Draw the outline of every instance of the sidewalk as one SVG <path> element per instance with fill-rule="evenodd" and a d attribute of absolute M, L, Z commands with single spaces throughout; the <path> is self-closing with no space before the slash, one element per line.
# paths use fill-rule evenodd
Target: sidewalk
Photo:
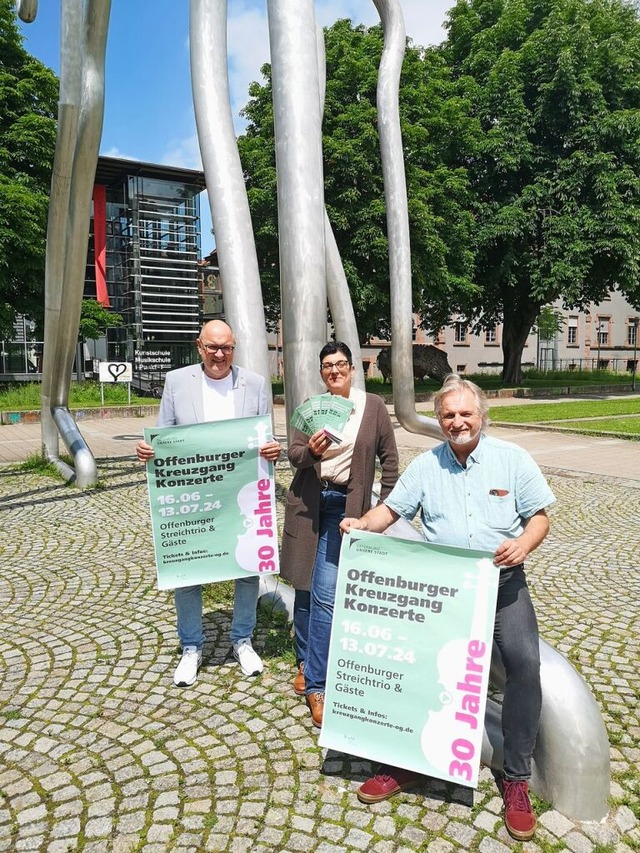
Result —
<path fill-rule="evenodd" d="M 615 438 L 581 435 L 542 429 L 538 427 L 490 427 L 489 432 L 497 437 L 512 441 L 528 450 L 540 466 L 551 469 L 565 470 L 577 473 L 619 477 L 640 482 L 640 447 L 637 443 Z M 143 429 L 155 425 L 155 414 L 143 417 L 106 418 L 101 420 L 81 420 L 78 424 L 81 432 L 97 460 L 134 456 L 136 442 L 142 437 Z M 41 432 L 39 423 L 0 425 L 0 464 L 23 461 L 32 454 L 41 450 Z M 393 406 L 388 406 L 395 428 L 398 448 L 427 449 L 438 443 L 434 439 L 408 432 L 398 425 L 393 414 Z M 285 407 L 276 404 L 274 411 L 276 434 L 282 441 L 286 436 Z M 518 398 L 504 398 L 490 401 L 490 405 L 518 405 L 541 402 L 538 400 L 525 400 Z M 419 404 L 419 409 L 424 409 L 427 404 Z M 61 442 L 60 452 L 66 451 Z"/>
<path fill-rule="evenodd" d="M 569 850 L 573 853 L 627 853 L 639 849 L 640 671 L 640 541 L 636 533 L 640 509 L 637 443 L 525 430 L 502 430 L 498 433 L 528 445 L 544 467 L 558 502 L 551 507 L 551 533 L 526 565 L 543 638 L 571 660 L 587 682 L 601 712 L 611 743 L 611 806 L 603 822 L 572 821 L 552 808 L 540 814 L 536 838 L 520 847 L 507 834 L 501 818 L 501 800 L 489 771 L 482 768 L 476 791 L 427 778 L 419 786 L 371 807 L 357 801 L 356 789 L 376 768 L 371 761 L 320 747 L 304 701 L 290 690 L 295 664 L 281 650 L 291 645 L 286 629 L 263 609 L 254 642 L 266 665 L 263 675 L 245 679 L 230 656 L 230 608 L 210 601 L 205 608 L 206 643 L 198 681 L 190 688 L 175 688 L 171 677 L 178 657 L 172 594 L 157 591 L 144 468 L 131 455 L 148 419 L 87 420 L 80 427 L 97 456 L 101 488 L 84 491 L 8 464 L 0 466 L 0 766 L 0 853 L 20 853 L 449 853 Z M 0 444 L 18 459 L 39 448 L 40 425 L 0 426 Z M 397 429 L 404 460 L 434 442 Z M 277 465 L 279 507 L 288 465 Z M 284 409 L 276 410 L 277 431 L 284 430 Z"/>

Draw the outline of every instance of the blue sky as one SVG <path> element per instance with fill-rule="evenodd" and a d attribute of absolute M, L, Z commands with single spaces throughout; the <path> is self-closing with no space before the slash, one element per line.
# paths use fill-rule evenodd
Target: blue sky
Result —
<path fill-rule="evenodd" d="M 190 87 L 187 0 L 113 0 L 107 50 L 105 110 L 101 154 L 190 168 L 201 168 Z M 260 66 L 269 60 L 266 0 L 230 0 L 228 31 L 230 85 L 235 115 L 247 101 L 250 81 L 261 80 Z M 20 23 L 27 50 L 58 73 L 59 59 L 60 0 L 41 0 L 36 20 L 29 25 Z M 408 35 L 419 45 L 438 44 L 445 36 L 442 24 L 453 0 L 403 0 L 402 4 Z M 369 25 L 379 22 L 372 0 L 316 0 L 316 14 L 320 24 L 329 25 L 339 18 L 351 18 L 354 22 Z M 202 250 L 205 255 L 214 247 L 208 203 L 205 194 L 201 200 L 202 224 Z M 243 123 L 238 119 L 238 131 Z"/>

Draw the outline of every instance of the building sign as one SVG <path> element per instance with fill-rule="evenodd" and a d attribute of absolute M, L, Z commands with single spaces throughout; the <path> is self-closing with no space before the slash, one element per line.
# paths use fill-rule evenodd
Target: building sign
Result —
<path fill-rule="evenodd" d="M 99 362 L 99 381 L 102 383 L 111 383 L 120 382 L 131 383 L 132 379 L 132 367 L 131 363 L 125 362 Z"/>
<path fill-rule="evenodd" d="M 172 368 L 172 359 L 170 350 L 155 350 L 148 349 L 144 350 L 135 350 L 134 355 L 134 359 L 135 369 L 137 373 L 145 372 L 152 373 L 160 372 L 164 373 Z"/>

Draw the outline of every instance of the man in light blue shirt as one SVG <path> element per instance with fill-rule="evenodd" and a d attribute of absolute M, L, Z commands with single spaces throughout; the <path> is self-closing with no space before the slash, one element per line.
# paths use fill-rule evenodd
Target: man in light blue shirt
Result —
<path fill-rule="evenodd" d="M 531 758 L 539 726 L 541 699 L 539 645 L 537 623 L 524 572 L 524 558 L 542 543 L 550 527 L 545 509 L 556 500 L 538 467 L 526 451 L 514 445 L 485 435 L 488 407 L 484 393 L 473 383 L 451 374 L 434 397 L 434 410 L 447 441 L 413 460 L 387 498 L 359 519 L 345 518 L 340 526 L 343 532 L 358 528 L 380 533 L 401 517 L 411 520 L 420 511 L 423 534 L 432 543 L 492 551 L 500 574 L 494 634 L 507 673 L 502 712 L 504 743 L 504 768 L 498 783 L 504 802 L 504 817 L 507 831 L 519 841 L 530 840 L 536 829 L 536 817 L 529 802 L 528 781 L 531 775 Z M 417 773 L 385 765 L 359 788 L 358 796 L 364 803 L 378 802 L 421 780 Z"/>

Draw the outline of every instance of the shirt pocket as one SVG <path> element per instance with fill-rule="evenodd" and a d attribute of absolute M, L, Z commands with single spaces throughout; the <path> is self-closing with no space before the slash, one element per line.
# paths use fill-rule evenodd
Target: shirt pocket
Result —
<path fill-rule="evenodd" d="M 518 515 L 516 510 L 515 501 L 513 494 L 509 492 L 505 495 L 497 495 L 490 492 L 487 499 L 485 520 L 489 528 L 508 531 L 513 527 Z"/>

